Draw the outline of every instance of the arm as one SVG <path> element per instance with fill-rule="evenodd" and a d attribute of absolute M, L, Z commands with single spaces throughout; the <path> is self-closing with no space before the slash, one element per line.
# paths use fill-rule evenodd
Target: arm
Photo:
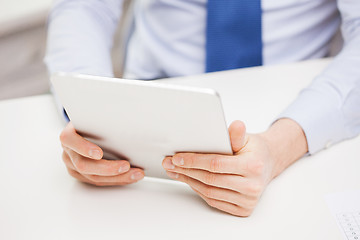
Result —
<path fill-rule="evenodd" d="M 338 2 L 343 20 L 342 30 L 345 42 L 343 50 L 321 75 L 317 77 L 309 87 L 303 90 L 295 101 L 279 116 L 279 120 L 274 123 L 266 132 L 258 134 L 246 134 L 244 124 L 236 120 L 230 127 L 229 131 L 234 155 L 230 156 L 211 154 L 180 153 L 164 159 L 163 166 L 167 171 L 169 177 L 186 183 L 192 188 L 211 206 L 237 216 L 250 216 L 268 183 L 294 162 L 308 152 L 312 154 L 322 149 L 327 145 L 358 135 L 360 131 L 360 2 L 356 0 L 339 0 Z"/>
<path fill-rule="evenodd" d="M 55 3 L 49 18 L 49 25 L 47 55 L 45 61 L 48 67 L 50 73 L 62 71 L 104 76 L 112 76 L 111 51 L 114 33 L 121 13 L 122 1 L 118 0 L 105 0 L 101 1 L 89 0 L 62 0 Z M 70 121 L 61 134 L 60 139 L 63 149 L 63 153 L 62 158 L 70 175 L 81 181 L 99 186 L 116 185 L 122 185 L 136 182 L 144 177 L 144 173 L 142 169 L 131 168 L 129 162 L 123 160 L 113 161 L 102 159 L 103 155 L 102 149 L 98 146 L 86 140 L 76 132 Z"/>
<path fill-rule="evenodd" d="M 47 51 L 45 61 L 48 67 L 50 73 L 61 71 L 103 76 L 113 76 L 111 60 L 111 50 L 113 43 L 113 36 L 121 15 L 123 1 L 119 0 L 106 0 L 102 1 L 86 0 L 60 0 L 55 2 L 49 18 Z"/>
<path fill-rule="evenodd" d="M 47 48 L 45 60 L 48 70 L 50 74 L 61 71 L 112 77 L 113 73 L 111 59 L 111 50 L 113 43 L 113 36 L 122 12 L 123 0 L 106 0 L 102 1 L 86 0 L 58 0 L 54 2 L 48 21 L 48 31 Z M 67 117 L 64 113 L 63 107 L 52 88 L 51 89 L 53 94 L 60 114 L 68 121 Z"/>
<path fill-rule="evenodd" d="M 344 40 L 344 46 L 341 52 L 325 70 L 313 81 L 311 85 L 302 91 L 298 97 L 279 117 L 290 118 L 297 122 L 304 130 L 307 140 L 309 148 L 309 153 L 312 154 L 330 145 L 343 140 L 354 137 L 360 133 L 360 2 L 356 0 L 339 0 L 338 3 L 340 11 L 342 15 L 342 32 Z"/>

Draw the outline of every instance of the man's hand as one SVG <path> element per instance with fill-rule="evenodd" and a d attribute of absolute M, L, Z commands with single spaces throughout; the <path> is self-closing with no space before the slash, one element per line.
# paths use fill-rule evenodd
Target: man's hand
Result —
<path fill-rule="evenodd" d="M 252 213 L 264 190 L 271 180 L 279 174 L 287 167 L 302 156 L 307 152 L 307 145 L 305 136 L 300 126 L 290 119 L 280 119 L 271 126 L 268 131 L 260 134 L 246 134 L 245 125 L 240 121 L 235 121 L 230 125 L 229 130 L 232 148 L 234 154 L 230 156 L 213 154 L 179 153 L 171 157 L 164 158 L 163 166 L 167 171 L 168 176 L 173 179 L 186 183 L 206 201 L 209 205 L 213 207 L 237 216 L 248 216 Z"/>
<path fill-rule="evenodd" d="M 124 160 L 108 160 L 102 159 L 103 155 L 102 149 L 98 146 L 88 141 L 78 134 L 76 132 L 73 126 L 70 122 L 62 132 L 60 136 L 61 143 L 64 151 L 62 157 L 70 175 L 83 182 L 99 186 L 123 185 L 133 183 L 141 180 L 144 176 L 143 170 L 135 168 L 130 168 L 129 162 Z"/>

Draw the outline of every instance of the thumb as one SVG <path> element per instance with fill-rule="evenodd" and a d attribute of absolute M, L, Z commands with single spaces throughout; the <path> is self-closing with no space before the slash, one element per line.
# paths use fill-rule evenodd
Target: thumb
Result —
<path fill-rule="evenodd" d="M 230 124 L 229 129 L 229 133 L 231 142 L 232 150 L 235 153 L 241 150 L 243 147 L 245 143 L 246 128 L 244 123 L 242 121 L 238 120 L 235 121 Z"/>

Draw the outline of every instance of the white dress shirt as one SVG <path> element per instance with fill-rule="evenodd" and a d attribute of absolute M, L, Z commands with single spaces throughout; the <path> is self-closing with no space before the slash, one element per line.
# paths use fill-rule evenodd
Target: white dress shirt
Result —
<path fill-rule="evenodd" d="M 343 50 L 323 73 L 315 79 L 311 85 L 302 91 L 298 97 L 279 117 L 287 117 L 293 119 L 302 126 L 308 141 L 309 153 L 314 153 L 329 145 L 360 134 L 360 0 L 262 0 L 262 25 L 263 59 L 264 65 L 293 62 L 307 59 L 324 57 L 329 53 L 330 43 L 342 20 L 342 32 L 345 42 Z M 207 0 L 136 0 L 134 8 L 134 28 L 128 44 L 125 65 L 125 78 L 144 79 L 152 79 L 197 74 L 205 72 L 206 10 Z M 111 53 L 114 32 L 122 13 L 122 0 L 60 0 L 55 2 L 49 20 L 48 46 L 46 60 L 50 72 L 63 71 L 105 76 L 113 76 Z"/>

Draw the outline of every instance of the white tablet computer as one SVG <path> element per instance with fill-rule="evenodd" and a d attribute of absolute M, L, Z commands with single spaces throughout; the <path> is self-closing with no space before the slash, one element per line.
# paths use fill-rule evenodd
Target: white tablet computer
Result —
<path fill-rule="evenodd" d="M 54 89 L 65 109 L 76 130 L 86 138 L 102 147 L 108 158 L 129 160 L 132 166 L 144 168 L 146 176 L 154 177 L 167 178 L 165 171 L 161 166 L 163 158 L 179 152 L 186 152 L 232 154 L 230 141 L 220 97 L 214 90 L 166 84 L 152 81 L 128 80 L 75 74 L 59 73 L 53 75 L 51 79 Z"/>

